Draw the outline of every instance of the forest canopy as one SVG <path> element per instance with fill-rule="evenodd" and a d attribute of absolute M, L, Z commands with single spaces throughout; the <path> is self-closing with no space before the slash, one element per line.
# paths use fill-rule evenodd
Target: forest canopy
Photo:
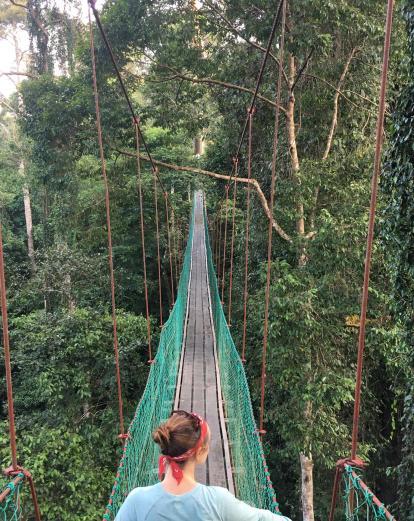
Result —
<path fill-rule="evenodd" d="M 280 41 L 280 27 L 270 51 L 252 116 L 251 184 L 238 182 L 235 203 L 233 294 L 230 329 L 239 352 L 243 344 L 245 228 L 248 214 L 250 229 L 245 367 L 255 414 L 259 415 L 268 228 L 269 218 L 273 226 L 268 337 L 264 449 L 281 510 L 294 521 L 328 519 L 335 462 L 350 453 L 359 319 L 387 2 L 372 0 L 288 0 L 281 83 L 280 122 L 274 209 L 269 210 Z M 0 206 L 3 234 L 19 461 L 33 473 L 44 521 L 101 519 L 121 452 L 114 367 L 105 198 L 97 136 L 88 19 L 78 0 L 0 0 L 0 37 L 12 43 L 15 55 L 14 70 L 3 72 L 17 84 L 14 94 L 0 97 Z M 225 191 L 278 4 L 272 0 L 174 0 L 119 0 L 99 5 L 100 16 L 151 155 L 159 172 L 158 223 L 155 214 L 153 166 L 141 147 L 142 203 L 145 214 L 145 273 L 141 236 L 134 125 L 97 24 L 93 22 L 104 153 L 110 194 L 114 276 L 124 408 L 127 423 L 132 419 L 148 378 L 148 323 L 153 351 L 174 302 L 194 190 L 203 189 L 214 242 L 219 241 L 217 223 L 233 210 L 233 191 L 225 209 Z M 365 461 L 364 480 L 398 520 L 414 521 L 414 401 L 413 397 L 414 251 L 414 83 L 414 3 L 410 0 L 395 4 L 384 134 L 384 160 L 379 194 L 370 287 L 361 408 L 359 456 Z M 5 375 L 2 368 L 0 457 L 3 468 L 10 466 Z M 247 139 L 240 145 L 239 178 L 248 178 Z M 24 519 L 33 519 L 29 498 L 24 492 Z M 147 322 L 144 281 L 148 288 L 149 318 Z M 249 185 L 251 210 L 245 211 Z M 162 303 L 159 307 L 159 279 L 162 286 Z M 172 205 L 164 205 L 163 189 Z M 24 34 L 30 46 L 21 48 Z M 228 310 L 228 287 L 223 302 Z"/>

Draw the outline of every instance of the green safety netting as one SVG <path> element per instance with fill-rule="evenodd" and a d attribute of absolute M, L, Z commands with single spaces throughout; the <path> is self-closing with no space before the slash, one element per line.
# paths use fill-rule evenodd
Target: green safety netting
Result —
<path fill-rule="evenodd" d="M 121 505 L 130 491 L 137 486 L 146 486 L 157 482 L 157 463 L 159 452 L 151 437 L 153 430 L 170 415 L 174 399 L 179 362 L 181 353 L 191 262 L 191 248 L 193 240 L 193 228 L 195 205 L 193 205 L 189 236 L 175 305 L 169 319 L 163 328 L 155 361 L 151 368 L 146 387 L 128 431 L 128 437 L 111 495 L 103 519 L 109 521 L 114 519 Z M 216 331 L 217 347 L 222 389 L 227 417 L 227 422 L 235 484 L 238 497 L 258 507 L 278 512 L 278 506 L 254 418 L 248 386 L 243 366 L 230 334 L 218 294 L 217 281 L 213 265 L 208 233 L 206 216 L 204 215 L 208 267 L 213 316 Z"/>
<path fill-rule="evenodd" d="M 204 219 L 207 255 L 207 260 L 212 310 L 215 329 L 218 359 L 222 392 L 227 419 L 228 436 L 231 447 L 231 454 L 235 486 L 238 497 L 254 506 L 278 512 L 278 505 L 266 463 L 260 438 L 253 413 L 248 385 L 243 365 L 232 338 L 224 313 L 220 298 L 210 245 L 206 212 L 204 208 Z"/>
<path fill-rule="evenodd" d="M 152 364 L 145 389 L 128 430 L 128 437 L 112 491 L 103 519 L 108 520 L 114 519 L 119 509 L 129 492 L 137 486 L 146 486 L 157 482 L 157 462 L 159 454 L 158 448 L 152 440 L 151 434 L 158 425 L 169 417 L 173 406 L 180 357 L 183 338 L 184 325 L 187 303 L 187 296 L 191 262 L 191 249 L 193 236 L 194 204 L 193 207 L 189 235 L 179 284 L 174 307 L 168 320 L 163 327 L 156 356 Z"/>
<path fill-rule="evenodd" d="M 24 474 L 19 474 L 15 477 L 17 477 L 19 482 L 15 483 L 14 480 L 10 482 L 2 489 L 1 494 L 4 492 L 9 491 L 5 498 L 0 503 L 0 521 L 16 521 L 22 519 L 22 514 L 20 497 L 21 487 L 22 489 Z"/>
<path fill-rule="evenodd" d="M 343 498 L 345 510 L 345 517 L 346 521 L 363 521 L 386 520 L 390 521 L 395 519 L 377 499 L 371 490 L 367 487 L 358 474 L 358 470 L 346 464 L 344 470 L 342 477 L 343 492 Z"/>

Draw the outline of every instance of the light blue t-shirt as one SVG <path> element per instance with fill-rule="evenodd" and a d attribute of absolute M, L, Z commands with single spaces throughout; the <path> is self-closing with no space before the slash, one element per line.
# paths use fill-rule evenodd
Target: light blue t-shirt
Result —
<path fill-rule="evenodd" d="M 128 496 L 118 512 L 115 521 L 242 521 L 290 521 L 288 518 L 263 510 L 252 507 L 236 498 L 226 489 L 221 487 L 198 484 L 189 492 L 179 495 L 175 495 L 166 491 L 160 482 L 155 485 L 134 489 Z"/>

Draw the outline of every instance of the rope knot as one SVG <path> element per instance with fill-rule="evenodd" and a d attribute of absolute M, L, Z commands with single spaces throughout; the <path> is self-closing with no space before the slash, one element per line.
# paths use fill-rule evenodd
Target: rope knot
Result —
<path fill-rule="evenodd" d="M 342 472 L 345 467 L 345 465 L 349 465 L 349 466 L 361 469 L 365 468 L 366 464 L 361 458 L 357 457 L 353 458 L 355 459 L 349 458 L 347 458 L 339 459 L 336 464 L 336 467 Z"/>
<path fill-rule="evenodd" d="M 247 112 L 249 116 L 254 116 L 256 112 L 257 111 L 256 106 L 252 106 L 247 109 Z"/>

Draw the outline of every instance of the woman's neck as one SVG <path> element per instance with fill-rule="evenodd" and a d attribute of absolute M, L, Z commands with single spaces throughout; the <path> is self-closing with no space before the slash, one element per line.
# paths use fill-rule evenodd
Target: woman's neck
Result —
<path fill-rule="evenodd" d="M 195 473 L 195 463 L 191 462 L 187 462 L 183 469 L 183 477 L 179 485 L 173 475 L 170 467 L 168 466 L 166 474 L 162 484 L 165 490 L 170 493 L 180 495 L 188 492 L 192 490 L 196 486 Z"/>

